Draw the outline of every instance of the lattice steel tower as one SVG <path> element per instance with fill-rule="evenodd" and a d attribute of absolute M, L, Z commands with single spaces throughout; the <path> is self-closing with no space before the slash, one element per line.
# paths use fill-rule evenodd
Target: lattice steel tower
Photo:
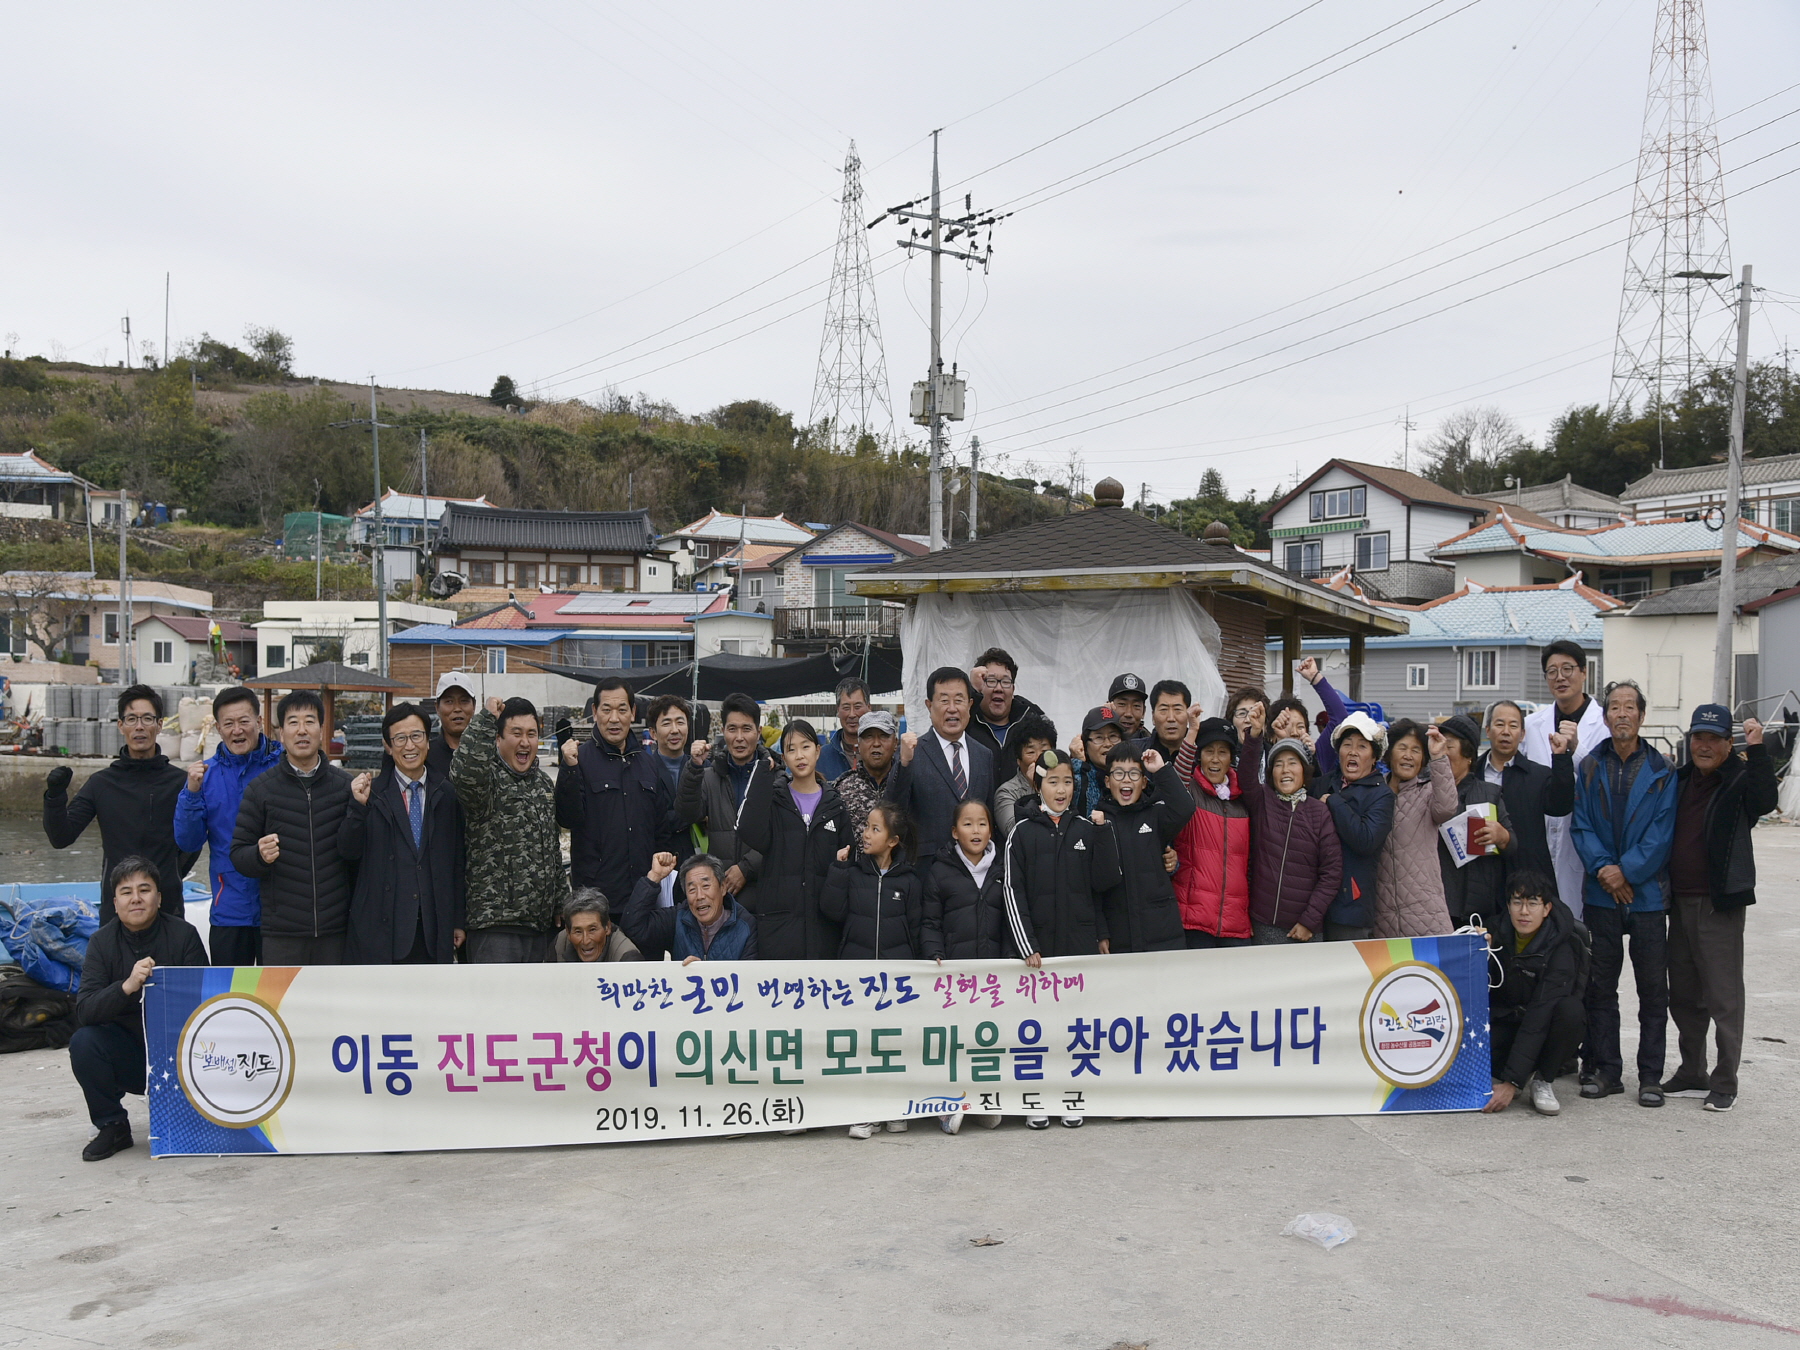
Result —
<path fill-rule="evenodd" d="M 1659 0 L 1659 5 L 1615 351 L 1610 404 L 1617 411 L 1630 404 L 1639 412 L 1675 402 L 1681 392 L 1726 359 L 1733 330 L 1732 301 L 1712 287 L 1732 275 L 1719 144 L 1715 125 L 1702 0 Z"/>
<path fill-rule="evenodd" d="M 862 205 L 861 163 L 852 141 L 844 165 L 844 191 L 833 277 L 824 324 L 809 423 L 828 422 L 832 447 L 850 450 L 864 433 L 893 443 L 893 415 L 873 282 L 873 272 Z"/>

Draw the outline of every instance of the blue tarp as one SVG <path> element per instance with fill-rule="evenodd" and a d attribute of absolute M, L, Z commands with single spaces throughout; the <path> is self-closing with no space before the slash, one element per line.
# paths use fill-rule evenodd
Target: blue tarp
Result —
<path fill-rule="evenodd" d="M 76 991 L 89 940 L 99 927 L 100 883 L 0 884 L 0 942 L 30 977 L 42 985 L 72 994 Z M 204 887 L 191 883 L 184 887 L 188 901 L 209 899 Z"/>

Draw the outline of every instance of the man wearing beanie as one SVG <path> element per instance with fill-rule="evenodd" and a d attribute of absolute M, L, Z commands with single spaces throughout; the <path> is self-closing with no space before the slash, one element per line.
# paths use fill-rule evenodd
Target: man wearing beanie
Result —
<path fill-rule="evenodd" d="M 1220 718 L 1203 718 L 1193 709 L 1188 733 L 1176 758 L 1176 772 L 1198 807 L 1174 842 L 1179 862 L 1174 879 L 1187 948 L 1244 946 L 1251 942 L 1249 861 L 1251 844 L 1251 820 L 1235 766 L 1240 741 L 1232 724 Z"/>
<path fill-rule="evenodd" d="M 1679 1069 L 1664 1085 L 1664 1096 L 1701 1097 L 1707 1111 L 1729 1111 L 1735 1103 L 1744 1018 L 1743 946 L 1747 906 L 1755 903 L 1755 866 L 1750 832 L 1759 818 L 1776 808 L 1779 792 L 1759 721 L 1744 720 L 1744 756 L 1733 754 L 1731 713 L 1722 705 L 1708 704 L 1695 709 L 1688 734 L 1688 763 L 1677 771 L 1679 791 L 1669 870 L 1670 888 L 1668 951 L 1670 1013 L 1678 1031 Z M 1710 1076 L 1706 1069 L 1706 1037 L 1710 1021 L 1718 1053 Z"/>

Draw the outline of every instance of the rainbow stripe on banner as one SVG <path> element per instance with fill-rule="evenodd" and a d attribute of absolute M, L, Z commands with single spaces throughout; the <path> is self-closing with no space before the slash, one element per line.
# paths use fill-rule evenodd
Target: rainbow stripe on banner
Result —
<path fill-rule="evenodd" d="M 1488 1010 L 1484 996 L 1479 1009 L 1464 1006 L 1460 1018 L 1460 1045 L 1447 1074 L 1423 1088 L 1391 1087 L 1380 1109 L 1384 1112 L 1403 1112 L 1466 1109 L 1472 1094 L 1484 1098 L 1491 1088 Z M 1439 968 L 1461 990 L 1487 992 L 1487 966 L 1485 945 L 1468 937 L 1367 940 L 1355 944 L 1376 981 L 1406 966 L 1421 965 Z"/>
<path fill-rule="evenodd" d="M 223 967 L 166 969 L 157 973 L 166 996 L 146 1005 L 147 1044 L 162 1047 L 162 1053 L 152 1052 L 147 1074 L 148 1092 L 155 1112 L 157 1152 L 193 1154 L 282 1153 L 278 1115 L 248 1127 L 230 1125 L 204 1116 L 181 1087 L 176 1058 L 186 1029 L 202 1006 L 229 994 L 243 996 L 276 1010 L 302 967 Z M 154 1005 L 156 1026 L 149 1025 Z"/>

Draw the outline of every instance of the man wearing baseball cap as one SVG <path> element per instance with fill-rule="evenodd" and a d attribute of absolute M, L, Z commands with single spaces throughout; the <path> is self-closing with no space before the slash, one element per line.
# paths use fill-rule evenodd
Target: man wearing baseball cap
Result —
<path fill-rule="evenodd" d="M 1779 791 L 1759 721 L 1744 720 L 1745 754 L 1733 754 L 1731 714 L 1723 705 L 1705 704 L 1694 710 L 1687 738 L 1689 762 L 1677 771 L 1679 790 L 1669 872 L 1671 894 L 1667 956 L 1671 1016 L 1677 1027 L 1680 1065 L 1663 1087 L 1665 1097 L 1703 1097 L 1706 1111 L 1730 1111 L 1736 1101 L 1745 1007 L 1743 948 L 1747 906 L 1755 903 L 1755 865 L 1750 832 L 1759 818 L 1776 808 Z M 1706 1068 L 1706 1039 L 1710 1022 L 1718 1051 L 1710 1076 Z"/>
<path fill-rule="evenodd" d="M 435 708 L 440 731 L 430 742 L 426 762 L 426 768 L 447 775 L 455 751 L 477 708 L 473 677 L 464 672 L 448 672 L 438 678 L 435 691 Z"/>
<path fill-rule="evenodd" d="M 880 800 L 892 769 L 898 745 L 898 724 L 894 715 L 886 710 L 875 709 L 864 712 L 857 723 L 857 766 L 833 781 L 851 817 L 851 841 L 853 849 L 860 837 L 870 809 Z"/>
<path fill-rule="evenodd" d="M 1123 739 L 1128 740 L 1136 739 L 1143 733 L 1148 687 L 1141 677 L 1132 673 L 1123 673 L 1114 678 L 1109 689 L 1108 702 L 1113 710 Z"/>

